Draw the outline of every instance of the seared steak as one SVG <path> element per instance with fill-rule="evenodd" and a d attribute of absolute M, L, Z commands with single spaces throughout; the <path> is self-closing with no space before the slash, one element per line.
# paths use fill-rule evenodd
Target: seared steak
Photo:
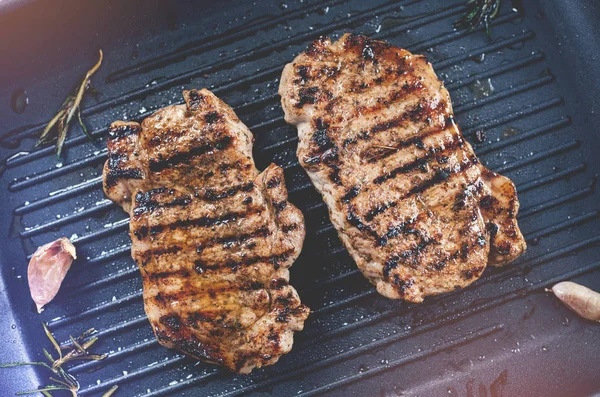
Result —
<path fill-rule="evenodd" d="M 481 275 L 487 264 L 504 265 L 517 257 L 527 248 L 516 221 L 519 204 L 513 183 L 507 178 L 492 172 L 480 164 L 471 147 L 465 140 L 455 122 L 449 94 L 424 57 L 367 37 L 347 34 L 334 44 L 323 38 L 314 42 L 283 70 L 279 89 L 286 121 L 297 126 L 299 135 L 298 158 L 328 206 L 331 219 L 341 239 L 362 272 L 383 296 L 420 303 L 425 296 L 439 294 L 469 285 Z"/>
<path fill-rule="evenodd" d="M 259 174 L 252 157 L 253 135 L 229 107 L 207 90 L 183 91 L 186 104 L 163 108 L 140 123 L 119 121 L 111 125 L 108 140 L 109 158 L 104 167 L 104 188 L 106 195 L 130 213 L 130 233 L 132 240 L 132 255 L 142 274 L 145 309 L 159 343 L 207 362 L 219 364 L 241 373 L 248 373 L 254 368 L 272 364 L 291 349 L 294 331 L 300 331 L 310 310 L 302 304 L 295 289 L 288 284 L 290 267 L 299 254 L 304 240 L 305 228 L 301 212 L 288 202 L 282 169 L 273 164 Z"/>

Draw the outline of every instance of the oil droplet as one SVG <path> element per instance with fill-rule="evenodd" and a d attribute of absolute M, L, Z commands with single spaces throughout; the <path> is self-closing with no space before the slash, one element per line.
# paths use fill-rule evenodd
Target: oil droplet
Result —
<path fill-rule="evenodd" d="M 494 93 L 495 89 L 493 86 L 490 78 L 483 80 L 477 80 L 473 83 L 468 86 L 473 95 L 476 100 L 487 97 Z"/>
<path fill-rule="evenodd" d="M 472 58 L 473 60 L 474 61 L 479 64 L 483 63 L 485 59 L 485 53 L 480 53 L 482 54 L 477 55 Z"/>
<path fill-rule="evenodd" d="M 26 108 L 29 103 L 29 99 L 25 90 L 20 89 L 13 92 L 11 99 L 11 106 L 14 112 L 18 114 L 22 114 Z"/>
<path fill-rule="evenodd" d="M 363 364 L 361 364 L 359 368 L 359 372 L 361 373 L 365 372 L 369 370 L 369 367 L 367 365 Z"/>
<path fill-rule="evenodd" d="M 288 8 L 288 4 L 284 3 L 281 3 L 280 5 L 280 9 L 284 10 Z"/>
<path fill-rule="evenodd" d="M 323 7 L 325 8 L 321 8 L 318 10 L 318 14 L 321 15 L 326 15 L 329 11 L 329 7 Z"/>
<path fill-rule="evenodd" d="M 510 127 L 505 127 L 503 130 L 503 136 L 504 138 L 508 138 L 517 135 L 520 131 L 516 128 L 512 127 L 508 126 Z"/>

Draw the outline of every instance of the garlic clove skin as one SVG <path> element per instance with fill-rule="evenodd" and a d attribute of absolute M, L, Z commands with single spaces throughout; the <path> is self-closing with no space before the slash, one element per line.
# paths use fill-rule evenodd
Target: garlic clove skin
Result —
<path fill-rule="evenodd" d="M 565 281 L 557 284 L 552 287 L 552 290 L 556 297 L 572 310 L 582 317 L 594 321 L 600 321 L 600 293 L 594 291 L 586 287 L 570 281 Z"/>
<path fill-rule="evenodd" d="M 36 250 L 29 263 L 28 270 L 28 280 L 31 296 L 37 307 L 38 313 L 43 312 L 43 307 L 49 303 L 57 294 L 64 279 L 74 259 L 76 259 L 76 250 L 72 243 L 66 238 L 61 238 L 50 243 L 43 245 Z"/>

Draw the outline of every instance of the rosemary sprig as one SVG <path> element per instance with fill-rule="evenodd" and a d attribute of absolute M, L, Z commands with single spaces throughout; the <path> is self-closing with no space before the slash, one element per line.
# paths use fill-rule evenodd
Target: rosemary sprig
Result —
<path fill-rule="evenodd" d="M 35 365 L 44 367 L 51 371 L 52 375 L 48 379 L 55 383 L 33 390 L 29 390 L 17 393 L 17 395 L 26 395 L 36 393 L 41 393 L 47 397 L 52 397 L 51 391 L 63 390 L 71 392 L 73 397 L 77 397 L 80 386 L 76 378 L 68 372 L 63 366 L 67 363 L 76 360 L 103 360 L 108 355 L 91 353 L 87 350 L 99 339 L 96 337 L 90 337 L 97 331 L 93 328 L 89 329 L 76 338 L 70 336 L 70 344 L 66 345 L 60 345 L 50 331 L 46 325 L 42 323 L 46 335 L 57 354 L 57 359 L 44 348 L 43 352 L 48 362 L 20 362 L 0 364 L 0 368 L 7 368 L 20 366 Z M 116 385 L 101 396 L 103 397 L 109 397 L 113 395 L 117 389 Z"/>
<path fill-rule="evenodd" d="M 475 30 L 483 24 L 488 38 L 491 38 L 490 25 L 491 20 L 497 16 L 500 6 L 501 0 L 470 0 L 466 2 L 467 12 L 458 20 L 454 24 L 455 28 L 460 29 L 468 29 L 471 31 Z"/>
<path fill-rule="evenodd" d="M 83 80 L 74 94 L 67 96 L 59 111 L 50 121 L 41 134 L 35 146 L 37 146 L 48 143 L 55 138 L 56 140 L 56 149 L 57 157 L 60 158 L 64 142 L 66 138 L 70 123 L 74 115 L 77 114 L 77 118 L 85 135 L 92 141 L 94 140 L 88 132 L 81 118 L 80 105 L 84 94 L 90 87 L 90 80 L 93 74 L 97 71 L 101 64 L 103 59 L 103 53 L 100 49 L 98 62 L 87 72 Z M 50 133 L 56 125 L 56 137 Z"/>

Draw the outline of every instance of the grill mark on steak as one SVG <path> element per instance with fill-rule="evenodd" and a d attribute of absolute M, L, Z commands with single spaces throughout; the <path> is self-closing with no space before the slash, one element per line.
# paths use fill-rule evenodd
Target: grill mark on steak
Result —
<path fill-rule="evenodd" d="M 253 190 L 255 186 L 253 182 L 249 182 L 247 183 L 243 183 L 221 191 L 214 189 L 207 189 L 203 195 L 199 193 L 195 194 L 196 197 L 201 197 L 208 201 L 217 201 L 228 197 L 232 197 L 241 192 L 249 192 Z"/>
<path fill-rule="evenodd" d="M 109 128 L 108 135 L 108 139 L 112 141 L 124 138 L 131 135 L 135 135 L 139 134 L 141 130 L 141 126 L 138 124 L 129 123 L 123 124 L 114 127 Z"/>
<path fill-rule="evenodd" d="M 204 216 L 192 219 L 183 219 L 175 221 L 169 224 L 164 224 L 154 225 L 150 227 L 141 227 L 134 231 L 134 233 L 140 240 L 150 235 L 155 235 L 166 230 L 173 230 L 181 228 L 196 227 L 201 227 L 203 228 L 220 225 L 246 218 L 247 216 L 263 213 L 263 208 L 251 208 L 242 212 L 232 212 L 217 216 Z"/>
<path fill-rule="evenodd" d="M 120 179 L 127 179 L 140 180 L 144 178 L 144 176 L 141 170 L 136 168 L 128 169 L 115 169 L 113 168 L 108 171 L 105 178 L 105 183 L 107 188 L 113 187 L 117 184 Z"/>
<path fill-rule="evenodd" d="M 165 202 L 161 202 L 152 199 L 153 195 L 165 192 L 167 188 L 158 188 L 160 189 L 155 189 L 145 192 L 138 192 L 135 197 L 135 201 L 136 205 L 133 210 L 133 216 L 139 216 L 151 212 L 159 208 L 165 208 L 179 206 L 185 207 L 192 201 L 191 197 L 187 196 L 176 197 L 170 201 Z M 171 194 L 175 193 L 171 190 Z"/>
<path fill-rule="evenodd" d="M 476 158 L 472 157 L 466 161 L 461 163 L 460 167 L 438 169 L 432 177 L 423 181 L 412 188 L 398 199 L 381 204 L 367 212 L 364 217 L 364 219 L 370 222 L 377 216 L 386 212 L 390 208 L 396 207 L 399 202 L 419 193 L 422 193 L 429 189 L 453 176 L 461 173 L 469 169 L 473 166 L 477 164 Z"/>
<path fill-rule="evenodd" d="M 376 185 L 380 185 L 389 180 L 395 178 L 399 175 L 414 171 L 422 167 L 427 166 L 434 157 L 440 153 L 451 152 L 455 149 L 463 146 L 463 140 L 457 139 L 444 148 L 433 148 L 428 152 L 426 156 L 417 158 L 409 163 L 399 166 L 388 172 L 373 179 L 372 183 Z"/>
<path fill-rule="evenodd" d="M 518 202 L 513 184 L 506 178 L 492 173 L 480 164 L 454 122 L 449 94 L 426 58 L 396 47 L 361 36 L 346 34 L 335 43 L 321 37 L 284 69 L 279 88 L 286 121 L 297 126 L 299 138 L 298 157 L 327 204 L 332 222 L 359 268 L 383 296 L 420 303 L 427 296 L 440 294 L 470 284 L 488 263 L 504 265 L 524 252 L 525 244 L 515 218 L 518 211 Z M 385 263 L 393 252 L 401 254 L 406 265 L 401 271 L 386 271 L 389 277 L 382 276 Z M 315 98 L 297 106 L 302 88 L 317 87 Z M 321 65 L 332 65 L 338 68 L 331 79 L 319 74 Z M 460 258 L 450 262 L 440 247 L 459 251 Z M 427 200 L 437 205 L 428 206 L 418 195 L 427 191 Z M 414 224 L 403 218 L 405 212 L 419 221 Z M 413 196 L 407 209 L 400 200 Z M 448 178 L 467 170 L 465 177 Z M 498 200 L 482 199 L 486 194 Z M 336 96 L 327 100 L 328 91 Z M 471 250 L 471 244 L 482 245 Z"/>
<path fill-rule="evenodd" d="M 210 239 L 209 241 L 197 245 L 196 251 L 198 254 L 210 247 L 222 244 L 224 248 L 230 248 L 236 245 L 240 245 L 249 240 L 255 238 L 265 238 L 271 235 L 272 231 L 266 226 L 263 226 L 251 232 L 242 234 L 229 236 Z"/>
<path fill-rule="evenodd" d="M 486 239 L 482 234 L 479 234 L 475 241 L 469 244 L 464 246 L 450 254 L 444 255 L 440 261 L 430 266 L 430 270 L 435 270 L 439 271 L 443 269 L 447 266 L 447 262 L 464 256 L 464 252 L 468 252 L 473 248 L 481 244 L 480 238 Z M 392 271 L 400 265 L 402 260 L 412 255 L 412 249 L 399 254 L 393 254 L 385 263 L 383 269 L 383 273 L 386 278 L 389 278 Z M 436 241 L 432 241 L 426 245 L 430 245 Z M 422 248 L 416 247 L 421 251 L 422 251 Z"/>
<path fill-rule="evenodd" d="M 229 147 L 233 142 L 233 138 L 230 136 L 226 136 L 214 142 L 206 143 L 191 149 L 191 150 L 183 152 L 179 152 L 165 159 L 150 159 L 149 164 L 150 170 L 154 172 L 159 172 L 177 165 L 188 161 L 194 157 L 197 157 L 215 150 L 223 150 Z"/>
<path fill-rule="evenodd" d="M 355 136 L 351 138 L 346 138 L 343 143 L 344 148 L 357 144 L 359 140 L 370 140 L 376 134 L 396 128 L 403 125 L 408 121 L 415 123 L 420 122 L 424 122 L 433 117 L 431 116 L 445 107 L 445 104 L 438 104 L 435 109 L 430 109 L 430 104 L 426 101 L 419 101 L 417 104 L 404 111 L 401 115 L 385 121 L 377 123 L 373 126 L 364 129 Z M 445 129 L 446 125 L 442 125 L 440 129 L 441 130 Z"/>
<path fill-rule="evenodd" d="M 261 173 L 256 169 L 252 156 L 253 136 L 230 108 L 207 90 L 183 91 L 185 104 L 166 107 L 146 118 L 142 123 L 116 122 L 111 125 L 108 140 L 108 158 L 104 165 L 104 190 L 108 197 L 122 206 L 130 214 L 130 232 L 132 236 L 132 255 L 141 271 L 144 290 L 144 307 L 159 342 L 201 360 L 221 364 L 232 370 L 247 373 L 254 368 L 272 364 L 291 349 L 293 333 L 301 330 L 310 310 L 301 302 L 294 288 L 288 284 L 288 269 L 299 254 L 304 239 L 305 229 L 301 212 L 288 202 L 283 171 L 272 163 Z M 317 93 L 319 100 L 326 100 L 331 94 L 327 90 Z M 281 323 L 283 305 L 289 309 Z"/>
<path fill-rule="evenodd" d="M 195 270 L 199 273 L 204 273 L 205 271 L 226 268 L 232 269 L 235 273 L 239 268 L 260 263 L 270 263 L 275 269 L 279 268 L 281 262 L 285 261 L 293 253 L 294 249 L 288 249 L 279 253 L 263 256 L 259 255 L 248 257 L 240 261 L 229 260 L 221 263 L 207 263 L 206 261 L 200 260 L 195 261 Z"/>

